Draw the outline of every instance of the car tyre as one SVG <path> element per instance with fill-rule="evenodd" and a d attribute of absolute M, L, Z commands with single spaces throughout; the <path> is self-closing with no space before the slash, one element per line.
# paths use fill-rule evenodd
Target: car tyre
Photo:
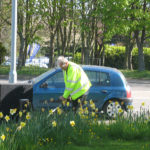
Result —
<path fill-rule="evenodd" d="M 117 117 L 118 116 L 122 116 L 124 112 L 124 109 L 120 102 L 117 100 L 110 100 L 106 102 L 103 108 L 104 114 L 109 118 L 113 119 Z"/>

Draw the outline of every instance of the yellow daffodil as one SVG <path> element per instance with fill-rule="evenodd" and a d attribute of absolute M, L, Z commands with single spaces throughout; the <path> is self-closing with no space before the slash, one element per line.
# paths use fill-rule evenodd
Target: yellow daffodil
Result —
<path fill-rule="evenodd" d="M 88 119 L 88 116 L 87 116 L 83 114 L 80 115 L 81 119 Z"/>
<path fill-rule="evenodd" d="M 123 111 L 120 107 L 118 111 L 120 113 L 122 113 Z"/>
<path fill-rule="evenodd" d="M 128 105 L 127 108 L 131 110 L 133 110 L 133 106 L 132 105 Z"/>
<path fill-rule="evenodd" d="M 57 125 L 56 121 L 53 121 L 52 124 L 53 127 L 56 127 Z"/>
<path fill-rule="evenodd" d="M 6 130 L 8 132 L 11 130 L 7 127 Z"/>
<path fill-rule="evenodd" d="M 144 106 L 145 106 L 145 103 L 143 101 L 141 105 Z"/>
<path fill-rule="evenodd" d="M 70 103 L 68 101 L 67 103 L 67 107 L 69 107 Z"/>
<path fill-rule="evenodd" d="M 64 99 L 62 102 L 62 103 L 65 107 L 66 102 Z"/>
<path fill-rule="evenodd" d="M 115 105 L 118 105 L 118 102 L 116 100 Z"/>
<path fill-rule="evenodd" d="M 70 141 L 69 140 L 67 144 L 68 144 L 68 145 L 73 143 Z"/>
<path fill-rule="evenodd" d="M 53 109 L 49 110 L 49 115 L 52 115 L 53 114 L 53 110 L 51 110 Z"/>
<path fill-rule="evenodd" d="M 46 100 L 45 99 L 44 104 L 48 104 L 48 101 Z"/>
<path fill-rule="evenodd" d="M 49 142 L 49 138 L 46 138 L 46 141 Z"/>
<path fill-rule="evenodd" d="M 90 106 L 94 111 L 95 109 L 96 108 L 94 103 L 90 104 Z"/>
<path fill-rule="evenodd" d="M 19 117 L 22 117 L 22 113 L 23 112 L 19 111 Z"/>
<path fill-rule="evenodd" d="M 24 106 L 26 109 L 28 105 L 26 104 L 24 104 Z"/>
<path fill-rule="evenodd" d="M 43 112 L 46 110 L 43 108 L 40 110 Z"/>
<path fill-rule="evenodd" d="M 18 126 L 17 129 L 19 131 L 23 128 L 20 126 Z"/>
<path fill-rule="evenodd" d="M 51 97 L 50 102 L 53 102 L 55 100 L 52 98 Z"/>
<path fill-rule="evenodd" d="M 60 116 L 62 114 L 62 110 L 58 107 L 57 110 L 57 112 Z"/>
<path fill-rule="evenodd" d="M 70 124 L 73 128 L 75 126 L 75 122 L 74 121 L 70 121 Z"/>
<path fill-rule="evenodd" d="M 91 101 L 90 99 L 90 105 L 94 104 L 93 103 L 92 99 Z"/>
<path fill-rule="evenodd" d="M 88 114 L 88 110 L 87 106 L 84 110 L 84 113 L 87 114 Z"/>
<path fill-rule="evenodd" d="M 17 128 L 18 132 L 19 131 L 24 127 L 25 127 L 26 123 L 24 122 L 20 122 L 20 124 Z"/>
<path fill-rule="evenodd" d="M 27 120 L 31 119 L 31 117 L 29 113 L 27 113 L 26 118 Z"/>
<path fill-rule="evenodd" d="M 78 99 L 78 103 L 81 103 L 81 101 L 82 100 Z"/>
<path fill-rule="evenodd" d="M 84 101 L 84 104 L 87 105 L 87 101 Z"/>
<path fill-rule="evenodd" d="M 3 118 L 3 114 L 4 113 L 0 112 L 0 118 Z"/>
<path fill-rule="evenodd" d="M 11 118 L 7 115 L 5 116 L 5 120 L 8 122 L 10 119 Z"/>
<path fill-rule="evenodd" d="M 10 114 L 13 115 L 16 113 L 17 109 L 16 108 L 14 109 L 10 109 Z"/>
<path fill-rule="evenodd" d="M 133 110 L 133 105 L 132 106 L 131 104 L 130 109 Z"/>
<path fill-rule="evenodd" d="M 84 112 L 83 108 L 81 106 L 78 111 L 78 114 L 81 116 Z"/>
<path fill-rule="evenodd" d="M 110 103 L 113 101 L 109 100 L 109 104 Z"/>
<path fill-rule="evenodd" d="M 22 128 L 27 124 L 25 122 L 21 122 L 20 125 Z"/>
<path fill-rule="evenodd" d="M 92 112 L 91 116 L 92 115 L 93 118 L 95 116 L 95 112 Z"/>
<path fill-rule="evenodd" d="M 97 109 L 96 107 L 95 112 L 98 112 L 98 108 Z"/>
<path fill-rule="evenodd" d="M 6 138 L 4 134 L 1 135 L 1 140 L 4 141 L 5 139 Z"/>

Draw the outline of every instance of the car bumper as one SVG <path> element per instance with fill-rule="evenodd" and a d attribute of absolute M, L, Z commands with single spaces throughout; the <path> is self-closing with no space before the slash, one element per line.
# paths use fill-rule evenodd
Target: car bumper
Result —
<path fill-rule="evenodd" d="M 128 110 L 128 106 L 131 105 L 132 105 L 133 99 L 131 98 L 123 98 L 119 100 L 124 103 L 123 104 L 123 105 L 126 111 Z"/>
<path fill-rule="evenodd" d="M 133 102 L 133 98 L 123 98 L 119 100 L 126 102 L 124 103 L 132 103 Z"/>

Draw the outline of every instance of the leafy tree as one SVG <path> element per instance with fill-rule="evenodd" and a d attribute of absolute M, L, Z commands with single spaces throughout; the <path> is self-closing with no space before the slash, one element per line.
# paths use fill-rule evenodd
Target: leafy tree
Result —
<path fill-rule="evenodd" d="M 39 36 L 35 35 L 37 34 L 35 33 L 43 28 L 43 25 L 41 23 L 42 21 L 39 15 L 38 9 L 39 7 L 39 3 L 35 0 L 27 0 L 25 1 L 19 0 L 18 5 L 18 33 L 20 41 L 19 57 L 18 62 L 18 68 L 19 68 L 25 65 L 25 61 L 27 57 L 27 49 L 28 45 L 39 40 Z"/>
<path fill-rule="evenodd" d="M 1 42 L 0 43 L 0 55 L 1 53 L 0 58 L 0 64 L 2 64 L 4 62 L 5 58 L 6 54 L 7 56 L 7 51 L 5 47 L 3 46 Z"/>
<path fill-rule="evenodd" d="M 46 0 L 39 0 L 39 2 L 40 6 L 38 11 L 40 11 L 41 16 L 44 21 L 44 23 L 45 23 L 47 27 L 46 27 L 49 33 L 49 50 L 48 54 L 50 62 L 49 60 L 49 67 L 53 67 L 55 65 L 54 52 L 54 44 L 56 36 L 58 29 L 60 29 L 60 25 L 62 21 L 63 20 L 65 15 L 64 13 L 65 9 L 64 8 L 65 4 L 65 0 L 50 0 L 52 1 Z"/>

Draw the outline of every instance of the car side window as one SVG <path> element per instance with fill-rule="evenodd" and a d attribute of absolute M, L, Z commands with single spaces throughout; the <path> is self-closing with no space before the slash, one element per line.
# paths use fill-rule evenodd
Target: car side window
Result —
<path fill-rule="evenodd" d="M 100 72 L 100 85 L 105 86 L 110 86 L 110 78 L 109 74 L 104 72 Z"/>
<path fill-rule="evenodd" d="M 88 71 L 90 70 L 86 71 L 88 70 L 85 71 L 93 86 L 110 86 L 110 78 L 108 73 L 96 71 Z"/>
<path fill-rule="evenodd" d="M 46 82 L 48 85 L 48 87 L 52 86 L 59 87 L 64 86 L 64 79 L 63 72 L 61 71 L 59 72 L 58 72 L 53 75 L 46 80 Z"/>

